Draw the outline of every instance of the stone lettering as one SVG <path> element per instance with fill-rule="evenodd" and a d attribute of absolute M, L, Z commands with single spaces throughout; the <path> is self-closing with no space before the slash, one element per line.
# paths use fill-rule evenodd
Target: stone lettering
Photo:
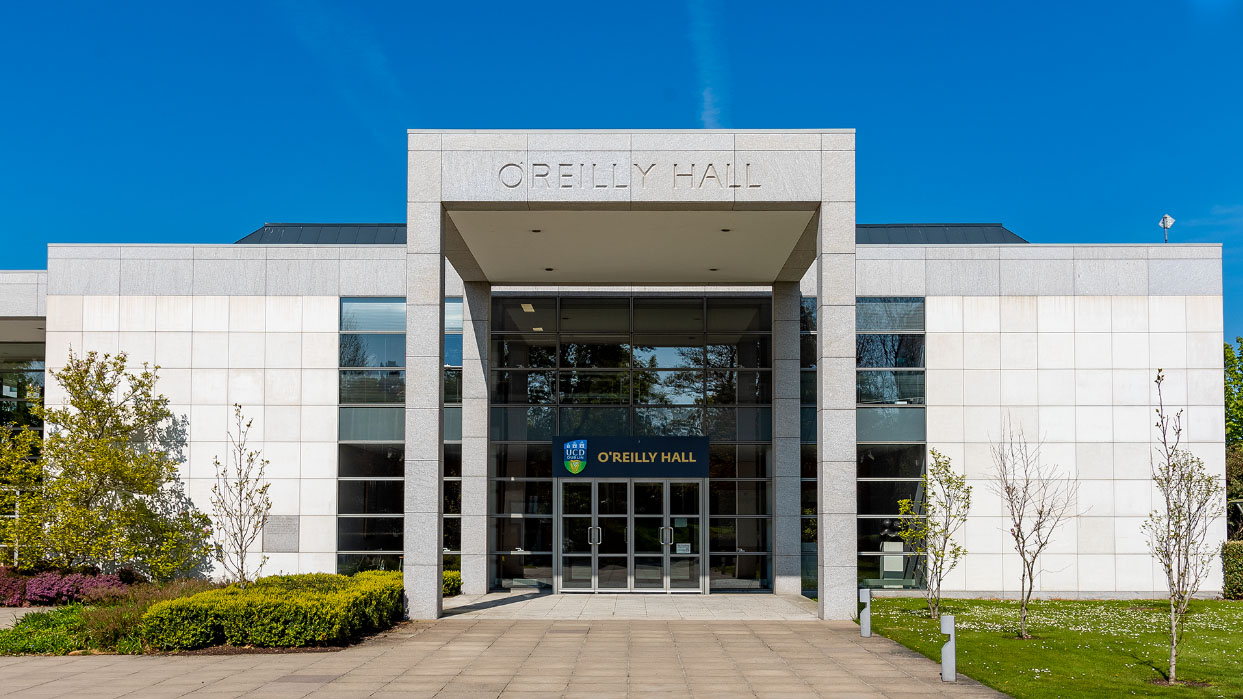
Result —
<path fill-rule="evenodd" d="M 508 162 L 498 169 L 498 181 L 504 188 L 513 189 L 528 183 L 529 188 L 592 189 L 626 189 L 631 183 L 618 180 L 618 163 L 537 163 Z M 714 185 L 719 189 L 762 188 L 752 171 L 751 163 L 744 163 L 743 172 L 739 174 L 730 161 L 720 165 L 711 162 L 686 164 L 672 163 L 673 189 L 701 189 Z M 645 166 L 639 163 L 631 163 L 640 175 L 638 189 L 646 188 L 647 177 L 656 169 L 658 163 L 651 163 Z"/>
<path fill-rule="evenodd" d="M 533 184 L 542 180 L 544 188 L 552 188 L 548 178 L 551 171 L 550 167 L 544 163 L 532 163 L 531 170 Z"/>
<path fill-rule="evenodd" d="M 695 179 L 694 175 L 695 171 L 695 164 L 691 163 L 689 172 L 678 172 L 678 163 L 673 163 L 673 188 L 678 189 L 678 177 L 688 177 L 690 184 L 690 188 L 695 189 Z"/>
<path fill-rule="evenodd" d="M 646 178 L 651 171 L 657 165 L 654 162 L 645 169 L 637 163 L 633 164 L 639 171 L 641 175 L 640 188 L 644 188 L 646 183 Z"/>

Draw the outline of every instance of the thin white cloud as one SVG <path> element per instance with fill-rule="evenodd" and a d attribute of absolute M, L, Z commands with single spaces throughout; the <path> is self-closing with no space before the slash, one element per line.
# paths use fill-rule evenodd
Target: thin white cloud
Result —
<path fill-rule="evenodd" d="M 697 76 L 701 91 L 701 123 L 704 128 L 722 128 L 722 113 L 728 102 L 728 73 L 725 60 L 719 48 L 720 42 L 715 22 L 715 13 L 705 0 L 689 0 L 690 29 L 689 36 L 692 45 Z"/>

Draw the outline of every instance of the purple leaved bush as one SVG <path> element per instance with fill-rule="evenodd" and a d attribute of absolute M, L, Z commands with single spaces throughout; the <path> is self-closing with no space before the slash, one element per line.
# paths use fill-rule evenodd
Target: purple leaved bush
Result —
<path fill-rule="evenodd" d="M 74 573 L 66 575 L 54 572 L 45 572 L 28 579 L 26 583 L 25 596 L 27 602 L 32 605 L 64 604 L 80 601 L 87 597 L 96 598 L 123 591 L 125 586 L 117 575 L 89 575 Z"/>
<path fill-rule="evenodd" d="M 6 570 L 0 570 L 0 606 L 11 607 L 21 606 L 23 603 L 26 584 L 25 578 L 19 576 L 11 573 Z"/>

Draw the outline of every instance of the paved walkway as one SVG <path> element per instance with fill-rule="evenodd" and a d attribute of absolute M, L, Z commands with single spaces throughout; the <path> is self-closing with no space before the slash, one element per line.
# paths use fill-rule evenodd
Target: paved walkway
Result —
<path fill-rule="evenodd" d="M 0 607 L 0 629 L 12 628 L 16 621 L 26 614 L 34 612 L 47 611 L 48 607 Z"/>
<path fill-rule="evenodd" d="M 614 697 L 807 697 L 925 699 L 935 696 L 1001 696 L 960 676 L 958 684 L 941 683 L 938 665 L 882 638 L 860 639 L 854 623 L 805 621 L 508 620 L 457 617 L 429 623 L 411 623 L 351 648 L 333 652 L 219 656 L 148 656 L 0 657 L 0 695 L 19 697 L 261 697 L 279 699 L 310 697 L 504 698 L 564 696 L 603 699 Z"/>
<path fill-rule="evenodd" d="M 563 594 L 559 595 L 531 591 L 458 596 L 444 599 L 444 609 L 447 616 L 481 618 L 585 620 L 597 619 L 723 620 L 816 620 L 818 614 L 816 602 L 800 596 L 782 596 L 770 594 Z"/>

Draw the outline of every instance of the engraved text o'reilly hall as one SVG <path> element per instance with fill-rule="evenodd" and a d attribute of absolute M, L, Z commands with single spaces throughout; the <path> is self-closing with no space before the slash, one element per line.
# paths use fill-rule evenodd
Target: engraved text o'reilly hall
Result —
<path fill-rule="evenodd" d="M 759 189 L 761 185 L 754 176 L 751 163 L 744 163 L 738 168 L 731 162 L 719 163 L 635 163 L 533 162 L 528 165 L 522 161 L 505 163 L 498 169 L 498 181 L 504 188 L 513 189 L 526 185 L 528 189 L 622 189 L 661 186 L 676 189 Z"/>

